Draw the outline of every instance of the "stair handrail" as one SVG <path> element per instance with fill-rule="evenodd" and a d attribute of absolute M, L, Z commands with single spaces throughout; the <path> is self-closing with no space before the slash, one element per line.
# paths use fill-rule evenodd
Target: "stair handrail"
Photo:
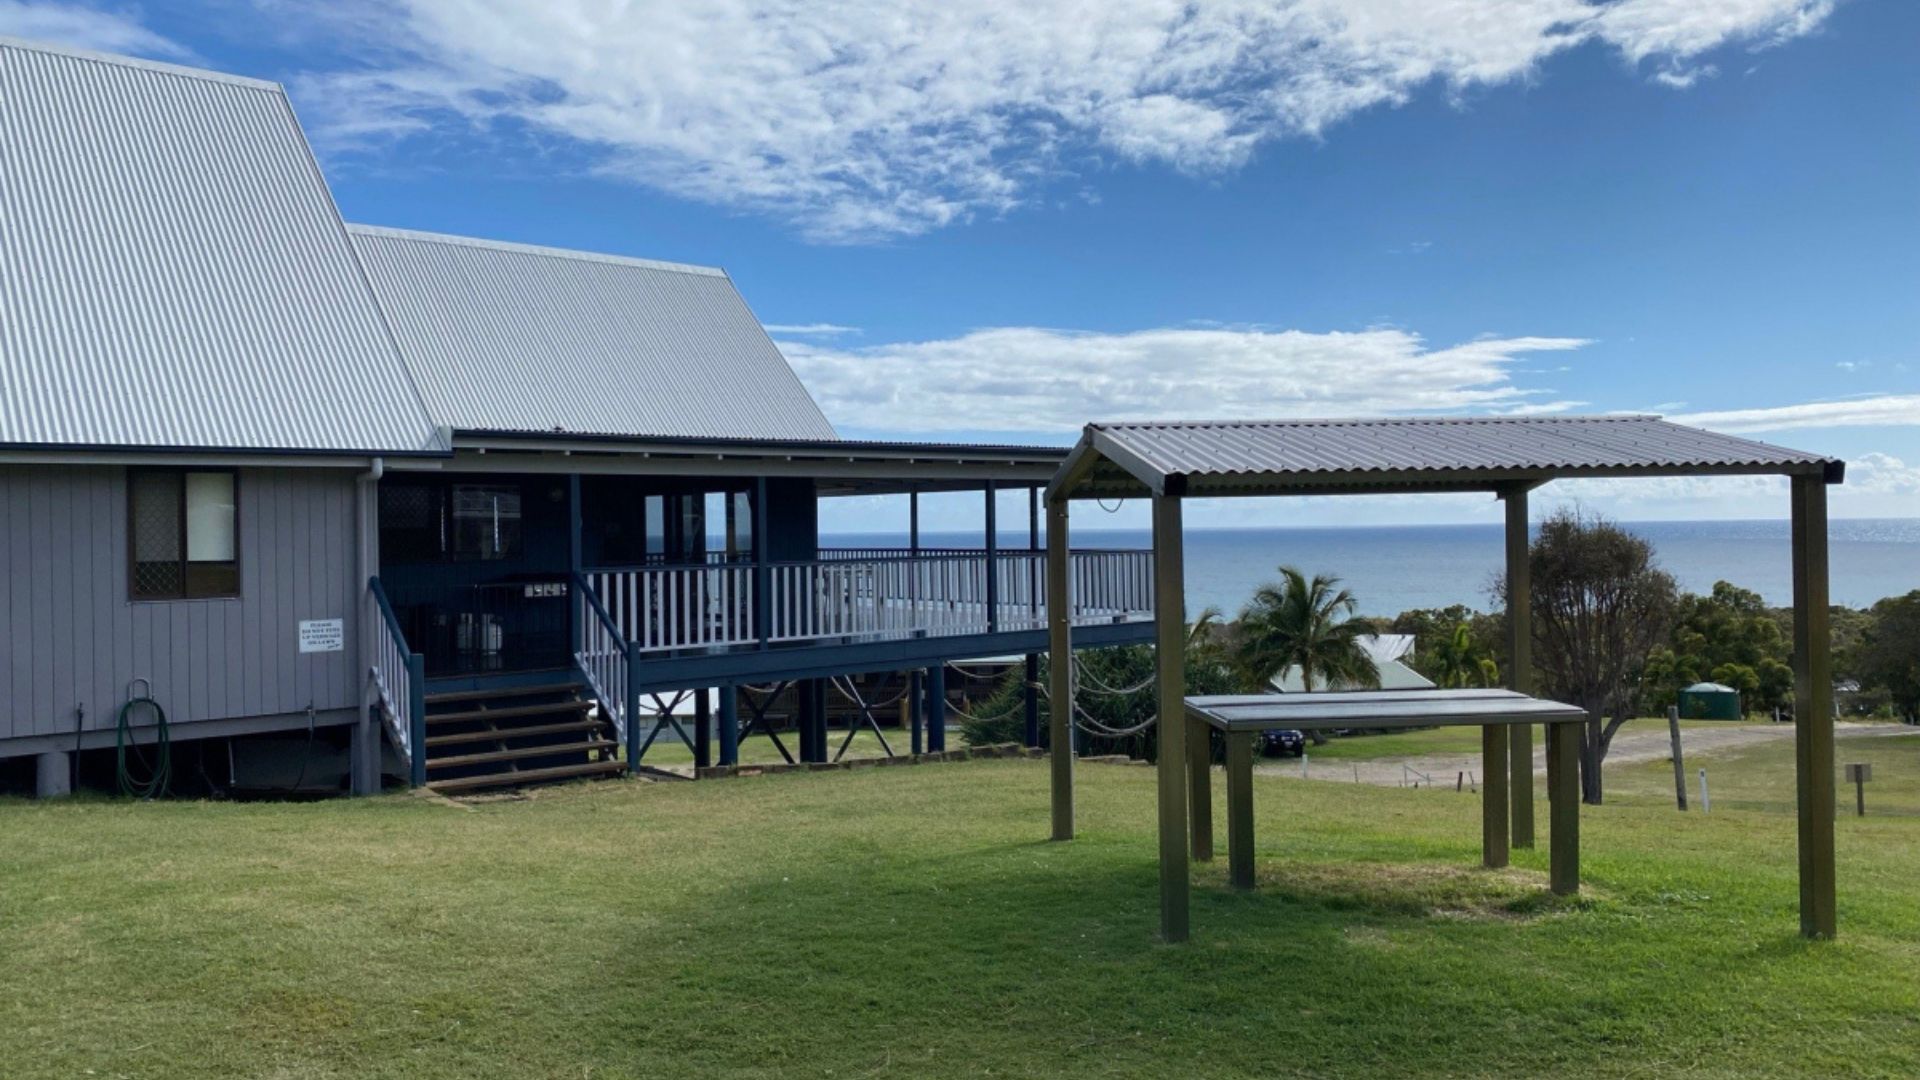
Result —
<path fill-rule="evenodd" d="M 622 744 L 628 744 L 629 715 L 632 711 L 631 674 L 633 649 L 585 575 L 577 571 L 572 574 L 572 586 L 583 601 L 577 607 L 581 617 L 575 659 Z"/>
<path fill-rule="evenodd" d="M 369 676 L 378 696 L 378 702 L 395 742 L 408 764 L 410 785 L 423 786 L 426 779 L 425 686 L 424 655 L 409 648 L 403 628 L 378 576 L 369 578 L 368 589 L 377 611 Z"/>

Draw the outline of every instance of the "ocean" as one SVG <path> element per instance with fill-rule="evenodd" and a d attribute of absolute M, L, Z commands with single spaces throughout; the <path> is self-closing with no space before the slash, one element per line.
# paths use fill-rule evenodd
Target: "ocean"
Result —
<path fill-rule="evenodd" d="M 1488 591 L 1502 564 L 1502 528 L 1495 524 L 1345 527 L 1190 529 L 1186 531 L 1187 606 L 1190 613 L 1212 605 L 1233 616 L 1259 584 L 1274 577 L 1277 565 L 1292 564 L 1307 572 L 1336 574 L 1355 594 L 1362 614 L 1390 617 L 1404 610 L 1464 604 L 1483 611 L 1493 607 Z M 1760 593 L 1770 605 L 1789 605 L 1792 597 L 1789 522 L 1782 520 L 1620 523 L 1653 544 L 1657 560 L 1686 590 L 1705 593 L 1720 579 Z M 1906 519 L 1841 519 L 1830 522 L 1831 595 L 1835 603 L 1864 608 L 1879 599 L 1920 589 L 1920 518 Z M 1080 529 L 1073 532 L 1076 547 L 1149 548 L 1148 531 Z M 853 533 L 822 536 L 826 546 L 905 546 L 905 534 Z M 922 532 L 924 546 L 979 547 L 980 533 Z M 1025 532 L 1002 534 L 1005 547 L 1025 547 Z"/>

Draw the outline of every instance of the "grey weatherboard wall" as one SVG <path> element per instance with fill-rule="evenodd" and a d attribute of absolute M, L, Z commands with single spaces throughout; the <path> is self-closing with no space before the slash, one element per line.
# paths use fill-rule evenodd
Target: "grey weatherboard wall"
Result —
<path fill-rule="evenodd" d="M 362 688 L 356 678 L 359 606 L 365 583 L 355 582 L 354 472 L 311 468 L 244 468 L 239 472 L 238 515 L 241 596 L 237 599 L 131 603 L 128 592 L 127 470 L 117 465 L 0 466 L 0 713 L 0 757 L 12 756 L 5 740 L 74 734 L 75 706 L 84 701 L 88 731 L 110 730 L 133 677 L 150 678 L 154 695 L 174 723 L 303 714 L 309 703 L 321 712 L 358 707 Z M 343 618 L 346 648 L 340 652 L 299 654 L 296 627 L 301 619 Z"/>

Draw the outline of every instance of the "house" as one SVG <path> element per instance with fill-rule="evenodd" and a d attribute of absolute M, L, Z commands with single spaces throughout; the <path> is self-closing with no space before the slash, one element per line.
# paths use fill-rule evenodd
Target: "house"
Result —
<path fill-rule="evenodd" d="M 1357 642 L 1374 661 L 1379 673 L 1379 689 L 1386 690 L 1434 689 L 1436 684 L 1411 666 L 1416 640 L 1412 634 L 1377 634 L 1361 637 Z M 1274 691 L 1282 693 L 1299 693 L 1304 689 L 1297 667 L 1289 666 L 1276 673 L 1268 682 Z M 1319 689 L 1351 689 L 1337 680 L 1333 686 Z"/>
<path fill-rule="evenodd" d="M 834 676 L 881 671 L 922 672 L 929 748 L 943 746 L 946 663 L 968 656 L 1039 653 L 1045 644 L 1043 555 L 997 544 L 996 492 L 1043 487 L 1065 454 L 1053 448 L 841 440 L 720 269 L 345 224 L 279 85 L 193 69 L 0 39 L 0 305 L 0 773 L 52 795 L 80 778 L 101 783 L 120 742 L 157 752 L 161 710 L 175 754 L 198 742 L 200 769 L 296 753 L 308 787 L 315 744 L 360 793 L 379 789 L 383 774 L 452 790 L 637 769 L 679 691 L 718 710 L 717 748 L 695 738 L 701 759 L 731 762 L 756 700 L 741 687 L 797 686 L 801 758 L 826 759 L 824 694 Z M 821 548 L 818 509 L 827 498 L 929 491 L 980 491 L 986 544 L 965 550 L 888 550 Z M 1081 647 L 1143 640 L 1151 633 L 1151 580 L 1145 552 L 1075 552 L 1073 617 Z"/>

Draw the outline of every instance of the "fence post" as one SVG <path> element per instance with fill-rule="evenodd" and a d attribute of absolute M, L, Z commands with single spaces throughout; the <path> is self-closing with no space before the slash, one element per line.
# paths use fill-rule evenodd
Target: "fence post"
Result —
<path fill-rule="evenodd" d="M 409 769 L 411 787 L 423 787 L 426 782 L 427 737 L 426 732 L 424 654 L 411 652 L 406 659 L 409 689 L 408 711 L 410 755 Z"/>
<path fill-rule="evenodd" d="M 1678 710 L 1677 706 L 1669 706 L 1667 710 L 1676 793 L 1677 806 L 1680 811 L 1686 811 L 1688 807 Z"/>

